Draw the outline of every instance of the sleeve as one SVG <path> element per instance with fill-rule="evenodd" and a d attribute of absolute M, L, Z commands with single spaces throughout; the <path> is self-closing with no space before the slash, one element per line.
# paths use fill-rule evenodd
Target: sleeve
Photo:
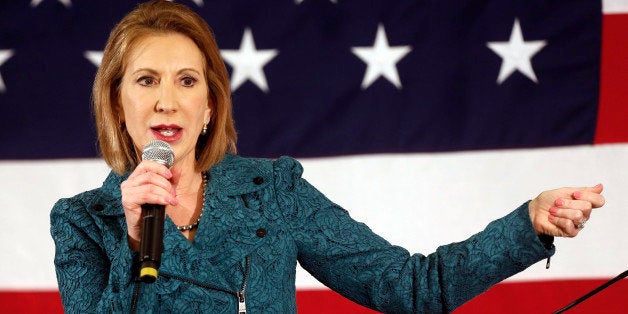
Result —
<path fill-rule="evenodd" d="M 118 237 L 113 244 L 114 249 L 107 253 L 104 243 L 110 241 L 111 234 L 103 236 L 102 231 L 82 203 L 74 199 L 61 199 L 54 206 L 51 212 L 51 234 L 55 244 L 55 256 L 54 260 L 58 284 L 65 313 L 108 312 L 123 312 L 130 307 L 132 291 L 133 265 L 134 258 L 125 237 Z"/>
<path fill-rule="evenodd" d="M 324 284 L 353 301 L 378 311 L 399 313 L 450 312 L 502 280 L 553 254 L 555 249 L 546 249 L 534 232 L 527 210 L 527 202 L 506 216 L 490 223 L 485 229 L 462 242 L 441 246 L 433 253 L 428 255 L 416 254 L 412 255 L 405 249 L 392 245 L 371 231 L 367 226 L 352 219 L 346 211 L 330 201 L 301 177 L 303 167 L 294 159 L 283 157 L 275 162 L 275 174 L 277 199 L 298 249 L 298 259 L 303 268 Z"/>

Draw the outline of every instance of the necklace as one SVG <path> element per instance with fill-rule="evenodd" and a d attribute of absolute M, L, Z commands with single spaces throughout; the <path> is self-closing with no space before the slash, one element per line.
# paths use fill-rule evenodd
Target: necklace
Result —
<path fill-rule="evenodd" d="M 207 181 L 206 174 L 202 172 L 202 190 L 201 188 L 202 196 L 201 211 L 197 220 L 193 223 L 189 225 L 180 226 L 176 226 L 179 231 L 186 231 L 191 230 L 198 227 L 200 221 L 203 214 L 205 203 L 205 190 Z"/>

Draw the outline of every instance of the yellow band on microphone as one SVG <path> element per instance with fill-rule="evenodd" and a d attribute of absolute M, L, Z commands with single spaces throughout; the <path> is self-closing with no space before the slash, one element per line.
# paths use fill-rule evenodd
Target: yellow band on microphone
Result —
<path fill-rule="evenodd" d="M 158 272 L 156 268 L 150 267 L 142 267 L 140 271 L 140 278 L 149 277 L 155 278 L 155 280 L 158 276 Z"/>

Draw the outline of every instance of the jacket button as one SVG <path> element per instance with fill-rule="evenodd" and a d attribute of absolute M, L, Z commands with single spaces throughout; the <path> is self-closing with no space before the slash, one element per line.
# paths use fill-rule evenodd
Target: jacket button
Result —
<path fill-rule="evenodd" d="M 264 181 L 263 177 L 259 176 L 253 179 L 253 183 L 257 185 L 261 185 Z"/>
<path fill-rule="evenodd" d="M 99 212 L 103 210 L 104 210 L 104 206 L 101 204 L 96 204 L 92 206 L 92 210 Z"/>
<path fill-rule="evenodd" d="M 260 228 L 256 230 L 256 235 L 261 238 L 265 237 L 267 233 L 267 230 L 264 228 Z"/>

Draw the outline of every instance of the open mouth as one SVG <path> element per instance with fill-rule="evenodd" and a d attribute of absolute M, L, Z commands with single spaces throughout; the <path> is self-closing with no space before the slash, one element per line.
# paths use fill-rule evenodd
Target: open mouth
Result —
<path fill-rule="evenodd" d="M 182 128 L 177 125 L 158 125 L 151 127 L 151 129 L 156 139 L 163 140 L 168 142 L 172 142 L 177 140 L 181 137 L 183 128 Z"/>
<path fill-rule="evenodd" d="M 173 136 L 181 130 L 180 128 L 152 128 L 152 130 L 162 135 L 162 136 L 169 137 Z"/>

